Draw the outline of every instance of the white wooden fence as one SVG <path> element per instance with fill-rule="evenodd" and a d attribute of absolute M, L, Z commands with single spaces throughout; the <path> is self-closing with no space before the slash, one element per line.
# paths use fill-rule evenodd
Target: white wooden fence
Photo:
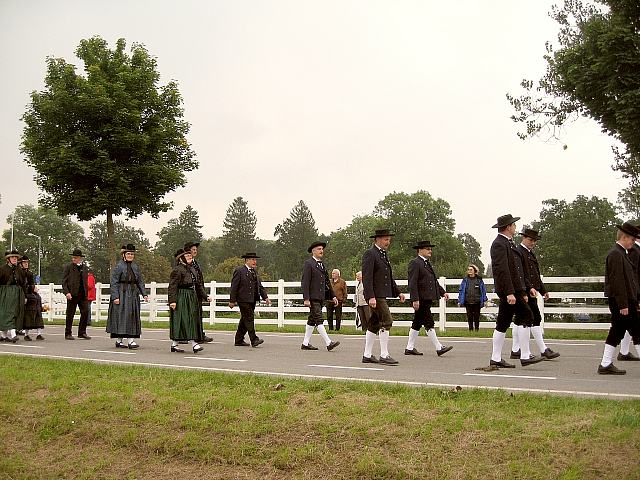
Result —
<path fill-rule="evenodd" d="M 603 292 L 604 277 L 545 277 L 544 281 L 551 298 L 546 302 L 539 296 L 538 301 L 543 317 L 545 328 L 560 329 L 609 329 L 609 323 L 606 317 L 599 322 L 590 321 L 593 315 L 610 315 Z M 272 302 L 271 306 L 261 303 L 256 308 L 256 323 L 276 325 L 280 327 L 287 325 L 303 325 L 309 310 L 304 306 L 299 282 L 286 282 L 282 280 L 263 283 Z M 465 313 L 465 308 L 457 306 L 458 288 L 462 279 L 449 279 L 442 277 L 438 280 L 449 292 L 449 301 L 442 300 L 431 308 L 439 330 L 444 331 L 448 328 L 467 328 L 466 318 L 459 315 Z M 231 311 L 228 306 L 230 283 L 211 282 L 205 285 L 212 299 L 211 304 L 204 304 L 205 324 L 226 323 L 235 322 L 239 315 L 237 306 Z M 142 303 L 143 319 L 152 322 L 168 322 L 167 288 L 168 283 L 152 283 L 146 285 L 149 293 L 149 301 Z M 65 318 L 66 302 L 60 285 L 40 285 L 40 293 L 44 304 L 49 310 L 43 314 L 48 321 Z M 109 302 L 109 285 L 97 283 L 97 299 L 92 305 L 92 320 L 106 320 Z M 352 302 L 356 281 L 348 281 L 349 300 L 343 308 L 343 325 L 354 325 L 355 309 Z M 482 309 L 481 328 L 493 328 L 498 306 L 493 305 Z M 413 314 L 407 293 L 407 302 L 401 304 L 396 301 L 391 301 L 391 312 L 397 314 Z M 494 279 L 485 279 L 489 301 L 495 300 L 498 296 L 491 292 Z M 410 320 L 395 319 L 393 325 L 410 326 Z M 406 292 L 407 280 L 397 280 L 400 289 Z M 586 284 L 591 291 L 577 291 Z M 235 312 L 235 317 L 229 316 L 229 312 Z M 458 314 L 453 320 L 451 314 Z"/>

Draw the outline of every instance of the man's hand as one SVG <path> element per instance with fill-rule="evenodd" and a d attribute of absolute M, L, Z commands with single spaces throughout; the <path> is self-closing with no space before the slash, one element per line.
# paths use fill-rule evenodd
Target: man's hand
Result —
<path fill-rule="evenodd" d="M 73 299 L 72 298 L 72 295 L 69 293 L 68 293 L 64 296 L 69 300 Z"/>
<path fill-rule="evenodd" d="M 145 302 L 148 302 L 149 301 L 149 297 L 148 295 L 144 295 L 143 298 Z"/>
<path fill-rule="evenodd" d="M 405 295 L 402 293 L 401 292 L 399 296 L 400 302 L 400 303 L 404 303 L 405 301 Z"/>
<path fill-rule="evenodd" d="M 547 291 L 544 295 L 544 300 L 548 300 L 549 298 L 549 294 Z"/>
<path fill-rule="evenodd" d="M 375 297 L 374 297 L 370 299 L 369 299 L 368 303 L 370 307 L 375 309 L 377 304 Z"/>
<path fill-rule="evenodd" d="M 450 300 L 449 299 L 449 294 L 445 292 L 445 294 L 443 296 L 446 301 Z"/>
<path fill-rule="evenodd" d="M 171 310 L 175 310 L 177 305 L 176 303 L 170 303 L 169 305 Z"/>
<path fill-rule="evenodd" d="M 265 302 L 267 306 L 271 306 L 271 301 L 268 297 L 266 300 L 265 298 Z"/>
<path fill-rule="evenodd" d="M 117 299 L 113 299 L 115 300 L 113 301 L 115 305 L 119 305 L 120 303 L 120 302 L 119 298 L 115 298 Z"/>
<path fill-rule="evenodd" d="M 333 302 L 335 307 L 336 306 L 337 308 L 338 304 L 338 301 L 336 297 L 333 297 Z"/>
<path fill-rule="evenodd" d="M 511 294 L 507 295 L 507 303 L 512 305 L 516 303 L 516 300 L 515 295 Z"/>
<path fill-rule="evenodd" d="M 536 289 L 532 287 L 529 292 L 529 294 L 530 296 L 535 298 L 536 296 L 537 298 L 537 293 Z"/>
<path fill-rule="evenodd" d="M 629 309 L 627 308 L 623 308 L 625 309 L 620 309 L 620 314 L 624 316 L 627 316 L 629 313 Z"/>
<path fill-rule="evenodd" d="M 305 307 L 309 307 L 310 305 L 310 300 L 306 299 L 305 301 L 304 299 L 304 303 L 303 301 Z"/>
<path fill-rule="evenodd" d="M 229 302 L 228 305 L 230 309 L 233 309 L 235 307 L 236 303 L 234 302 Z"/>
<path fill-rule="evenodd" d="M 417 301 L 413 301 L 412 304 L 413 309 L 417 311 L 419 308 L 420 304 L 419 300 L 415 300 Z"/>

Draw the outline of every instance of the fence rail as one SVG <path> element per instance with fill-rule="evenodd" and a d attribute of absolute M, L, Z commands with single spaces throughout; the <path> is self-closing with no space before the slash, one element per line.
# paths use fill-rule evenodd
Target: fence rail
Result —
<path fill-rule="evenodd" d="M 550 299 L 545 301 L 539 296 L 538 301 L 545 328 L 558 329 L 609 329 L 609 312 L 603 292 L 604 277 L 591 277 L 545 277 L 544 282 L 549 292 Z M 256 306 L 256 323 L 276 325 L 280 327 L 287 325 L 303 325 L 309 309 L 304 306 L 299 282 L 286 282 L 282 279 L 274 282 L 263 282 L 272 302 L 271 306 L 261 303 Z M 449 302 L 442 299 L 431 308 L 439 330 L 444 331 L 448 328 L 466 328 L 465 308 L 457 305 L 458 290 L 461 280 L 440 277 L 439 281 L 449 293 Z M 205 313 L 205 324 L 227 323 L 236 321 L 228 314 L 233 311 L 236 319 L 239 314 L 238 306 L 230 310 L 228 306 L 230 283 L 209 282 L 205 286 L 212 299 L 212 303 L 202 306 Z M 169 318 L 167 299 L 167 283 L 151 283 L 146 285 L 149 295 L 149 302 L 142 302 L 143 317 L 150 322 L 167 322 Z M 66 302 L 61 285 L 50 284 L 39 286 L 43 304 L 49 308 L 43 315 L 49 322 L 65 318 Z M 103 320 L 107 317 L 110 296 L 108 284 L 97 283 L 97 299 L 92 305 L 92 319 Z M 482 308 L 481 328 L 493 328 L 497 307 L 493 302 L 498 296 L 492 292 L 493 279 L 485 279 L 490 306 Z M 407 326 L 411 324 L 409 318 L 413 311 L 408 301 L 401 305 L 398 301 L 391 301 L 391 312 L 395 314 L 394 325 Z M 354 325 L 355 311 L 352 300 L 355 291 L 356 281 L 348 281 L 349 300 L 343 308 L 343 325 Z M 400 289 L 406 291 L 407 280 L 397 280 Z"/>

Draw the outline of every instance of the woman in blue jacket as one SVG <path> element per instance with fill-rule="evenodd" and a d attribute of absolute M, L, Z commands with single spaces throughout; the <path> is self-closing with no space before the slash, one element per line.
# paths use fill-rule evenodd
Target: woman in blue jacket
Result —
<path fill-rule="evenodd" d="M 485 305 L 488 300 L 486 292 L 486 287 L 482 279 L 478 274 L 479 270 L 476 265 L 470 264 L 467 269 L 467 274 L 462 281 L 459 289 L 458 304 L 466 308 L 468 323 L 470 331 L 478 331 L 479 327 L 480 311 L 481 307 Z"/>

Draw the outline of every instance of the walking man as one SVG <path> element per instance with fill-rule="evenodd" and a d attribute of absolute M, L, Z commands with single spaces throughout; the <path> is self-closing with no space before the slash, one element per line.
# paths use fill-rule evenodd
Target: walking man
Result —
<path fill-rule="evenodd" d="M 430 261 L 434 245 L 428 240 L 421 241 L 412 248 L 417 250 L 418 256 L 411 261 L 408 266 L 408 285 L 414 311 L 414 318 L 410 329 L 405 355 L 424 355 L 415 348 L 415 343 L 419 336 L 420 329 L 424 326 L 427 335 L 431 340 L 439 357 L 452 349 L 452 346 L 445 346 L 440 343 L 434 329 L 434 320 L 430 309 L 433 302 L 442 297 L 448 300 L 449 296 L 439 283 Z"/>
<path fill-rule="evenodd" d="M 229 307 L 233 309 L 237 303 L 239 307 L 241 315 L 235 337 L 235 346 L 250 346 L 244 339 L 248 332 L 251 347 L 256 347 L 265 341 L 256 335 L 254 323 L 254 314 L 256 303 L 262 298 L 269 306 L 271 302 L 256 270 L 257 264 L 257 259 L 260 258 L 255 252 L 242 254 L 245 264 L 239 267 L 234 270 L 231 282 Z"/>
<path fill-rule="evenodd" d="M 508 363 L 502 359 L 502 349 L 505 338 L 505 333 L 513 321 L 515 323 L 514 336 L 519 336 L 521 356 L 520 360 L 522 367 L 543 361 L 543 357 L 532 357 L 530 353 L 529 340 L 530 333 L 529 328 L 532 324 L 533 316 L 528 304 L 527 286 L 525 278 L 522 256 L 514 244 L 513 237 L 516 231 L 516 221 L 520 219 L 509 214 L 498 217 L 497 222 L 492 228 L 498 228 L 498 235 L 491 245 L 490 254 L 495 287 L 495 291 L 499 298 L 498 314 L 492 342 L 493 346 L 490 365 L 502 368 L 515 368 L 515 365 Z"/>
<path fill-rule="evenodd" d="M 338 302 L 337 306 L 330 300 L 326 302 L 327 318 L 329 330 L 334 330 L 333 315 L 335 311 L 335 330 L 339 331 L 341 326 L 342 312 L 343 305 L 347 298 L 347 286 L 345 281 L 341 277 L 340 269 L 333 269 L 331 273 L 331 284 L 333 292 Z"/>
<path fill-rule="evenodd" d="M 399 297 L 401 304 L 406 298 L 400 291 L 393 277 L 391 265 L 387 257 L 387 253 L 393 234 L 387 229 L 378 229 L 370 238 L 374 239 L 373 245 L 365 251 L 362 261 L 362 271 L 364 291 L 364 295 L 370 307 L 371 315 L 369 319 L 365 336 L 365 346 L 362 363 L 380 363 L 388 365 L 397 365 L 398 361 L 389 356 L 388 346 L 392 319 L 386 298 Z M 379 361 L 372 353 L 376 336 L 379 336 L 380 348 L 380 356 Z"/>
<path fill-rule="evenodd" d="M 617 357 L 617 361 L 640 361 L 640 357 L 637 356 L 630 352 L 630 348 L 632 341 L 629 331 L 626 331 L 624 336 L 620 344 L 620 350 Z M 636 238 L 632 248 L 628 250 L 629 257 L 638 275 L 638 284 L 640 289 L 640 240 Z M 636 228 L 640 228 L 640 226 L 636 224 Z"/>
<path fill-rule="evenodd" d="M 613 357 L 615 349 L 628 329 L 637 352 L 640 355 L 640 323 L 638 319 L 638 309 L 639 289 L 637 273 L 629 257 L 628 251 L 632 248 L 635 238 L 640 237 L 640 231 L 630 223 L 626 222 L 618 226 L 617 239 L 616 243 L 608 253 L 605 266 L 605 295 L 608 299 L 609 309 L 611 313 L 611 326 L 605 342 L 602 360 L 596 371 L 600 374 L 607 374 L 624 375 L 627 371 L 617 368 L 613 363 Z"/>
<path fill-rule="evenodd" d="M 80 309 L 80 320 L 78 328 L 78 338 L 89 340 L 92 338 L 86 334 L 88 315 L 88 303 L 87 299 L 88 289 L 88 269 L 83 259 L 85 257 L 80 249 L 76 248 L 71 254 L 71 262 L 65 265 L 63 272 L 62 289 L 67 299 L 65 335 L 65 340 L 74 340 L 72 333 L 72 326 L 76 308 Z"/>
<path fill-rule="evenodd" d="M 323 263 L 323 258 L 325 242 L 314 242 L 307 250 L 312 255 L 304 262 L 303 267 L 301 283 L 303 294 L 304 305 L 310 309 L 303 342 L 301 346 L 301 350 L 319 350 L 309 342 L 315 328 L 324 340 L 328 351 L 332 350 L 341 343 L 338 341 L 332 341 L 328 335 L 323 324 L 322 307 L 325 300 L 332 300 L 335 306 L 339 302 L 333 293 L 328 274 Z"/>

